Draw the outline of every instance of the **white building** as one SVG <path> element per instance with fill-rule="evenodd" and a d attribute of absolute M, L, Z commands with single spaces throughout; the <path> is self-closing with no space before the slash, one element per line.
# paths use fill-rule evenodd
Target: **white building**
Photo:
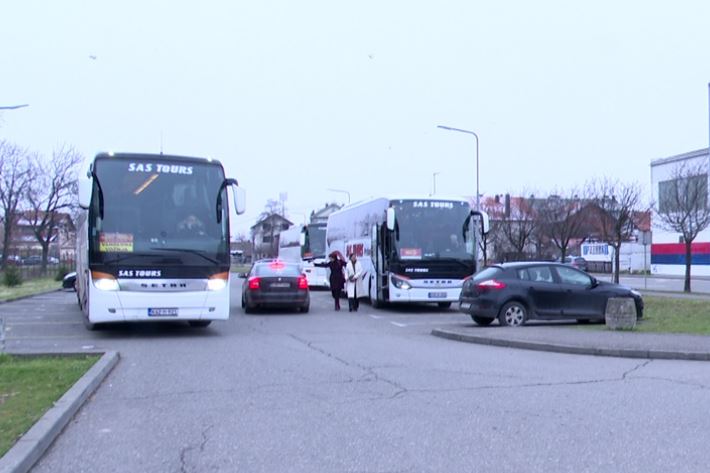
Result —
<path fill-rule="evenodd" d="M 651 270 L 652 274 L 684 275 L 685 269 L 685 245 L 681 234 L 663 229 L 659 224 L 658 217 L 654 215 L 653 222 L 653 243 L 651 247 Z M 697 166 L 705 166 L 705 172 L 702 176 L 707 186 L 707 171 L 710 160 L 707 148 L 678 155 L 651 161 L 652 198 L 658 209 L 663 209 L 668 200 L 664 197 L 664 191 L 675 182 L 673 177 L 682 166 L 693 168 Z M 692 255 L 692 265 L 691 274 L 699 276 L 710 276 L 710 228 L 700 232 L 691 247 Z"/>

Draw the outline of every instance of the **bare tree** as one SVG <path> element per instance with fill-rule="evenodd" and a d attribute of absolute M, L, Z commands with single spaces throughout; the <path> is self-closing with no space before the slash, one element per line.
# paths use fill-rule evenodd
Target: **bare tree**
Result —
<path fill-rule="evenodd" d="M 506 209 L 499 222 L 499 230 L 504 244 L 508 249 L 512 250 L 507 256 L 517 260 L 525 259 L 527 250 L 532 242 L 535 231 L 539 223 L 536 213 L 536 205 L 537 201 L 532 197 L 529 198 L 523 197 L 516 198 L 514 202 L 509 202 L 506 195 Z"/>
<path fill-rule="evenodd" d="M 0 267 L 5 268 L 7 264 L 14 228 L 17 222 L 17 209 L 24 196 L 28 186 L 30 176 L 28 151 L 4 140 L 0 140 L 0 205 L 2 209 L 3 241 L 3 249 Z"/>
<path fill-rule="evenodd" d="M 567 251 L 573 239 L 585 240 L 587 235 L 581 235 L 585 222 L 584 218 L 579 212 L 585 201 L 576 190 L 571 190 L 567 195 L 552 195 L 539 203 L 538 223 L 541 227 L 543 235 L 551 241 L 560 252 L 562 262 L 567 255 Z"/>
<path fill-rule="evenodd" d="M 83 158 L 81 154 L 71 146 L 63 145 L 53 151 L 51 159 L 47 161 L 37 157 L 31 161 L 31 170 L 32 180 L 27 193 L 29 208 L 27 215 L 34 235 L 42 249 L 42 272 L 46 272 L 48 254 L 50 244 L 57 235 L 57 227 L 60 222 L 62 211 L 67 211 L 74 206 L 77 194 L 76 183 L 77 169 Z"/>
<path fill-rule="evenodd" d="M 666 230 L 681 233 L 685 245 L 685 271 L 684 292 L 691 292 L 691 280 L 692 244 L 700 232 L 710 225 L 710 207 L 708 203 L 708 168 L 706 162 L 696 164 L 681 164 L 674 169 L 669 180 L 660 182 L 658 191 L 658 202 L 655 210 L 660 226 Z"/>
<path fill-rule="evenodd" d="M 604 178 L 593 183 L 590 187 L 593 191 L 592 201 L 598 212 L 593 221 L 593 226 L 603 241 L 612 246 L 614 250 L 614 264 L 613 279 L 614 283 L 619 283 L 620 255 L 621 244 L 633 238 L 639 216 L 649 208 L 642 208 L 641 187 L 636 183 L 623 183 L 616 179 Z"/>

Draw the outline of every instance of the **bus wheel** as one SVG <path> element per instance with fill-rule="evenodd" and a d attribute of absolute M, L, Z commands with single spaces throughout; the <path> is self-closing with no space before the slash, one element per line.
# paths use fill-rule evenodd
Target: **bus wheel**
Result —
<path fill-rule="evenodd" d="M 191 327 L 202 328 L 209 326 L 212 322 L 209 320 L 192 320 L 188 321 L 188 323 Z"/>
<path fill-rule="evenodd" d="M 439 308 L 444 309 L 448 309 L 451 307 L 452 303 L 453 302 L 439 302 L 438 305 Z"/>
<path fill-rule="evenodd" d="M 86 329 L 90 331 L 95 331 L 99 328 L 99 324 L 89 322 L 88 316 L 84 316 L 83 322 Z"/>

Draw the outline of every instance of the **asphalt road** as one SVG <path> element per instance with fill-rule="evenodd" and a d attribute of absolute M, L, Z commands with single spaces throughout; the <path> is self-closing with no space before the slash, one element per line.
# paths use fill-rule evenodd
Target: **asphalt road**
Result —
<path fill-rule="evenodd" d="M 105 348 L 121 351 L 120 363 L 33 470 L 37 472 L 233 472 L 466 472 L 706 472 L 710 463 L 708 406 L 710 399 L 710 365 L 702 362 L 650 361 L 565 355 L 481 346 L 430 337 L 432 327 L 471 323 L 463 314 L 431 308 L 374 310 L 364 303 L 357 314 L 332 311 L 329 293 L 313 292 L 310 314 L 286 313 L 243 315 L 236 299 L 231 320 L 198 330 L 182 325 L 123 325 L 92 333 L 84 331 L 73 293 L 56 293 L 0 306 L 0 314 L 8 320 L 8 348 L 17 351 L 46 348 L 81 349 Z"/>

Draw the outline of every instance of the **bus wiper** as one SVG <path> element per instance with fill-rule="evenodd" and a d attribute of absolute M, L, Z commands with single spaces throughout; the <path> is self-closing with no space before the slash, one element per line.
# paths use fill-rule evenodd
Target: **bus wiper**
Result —
<path fill-rule="evenodd" d="M 473 261 L 468 259 L 463 258 L 449 257 L 440 257 L 435 259 L 442 261 L 449 261 L 458 263 L 467 268 L 470 266 Z"/>
<path fill-rule="evenodd" d="M 151 247 L 150 250 L 166 251 L 170 251 L 186 253 L 193 254 L 201 257 L 206 260 L 215 265 L 220 265 L 221 262 L 204 254 L 197 250 L 184 248 L 157 247 Z"/>

